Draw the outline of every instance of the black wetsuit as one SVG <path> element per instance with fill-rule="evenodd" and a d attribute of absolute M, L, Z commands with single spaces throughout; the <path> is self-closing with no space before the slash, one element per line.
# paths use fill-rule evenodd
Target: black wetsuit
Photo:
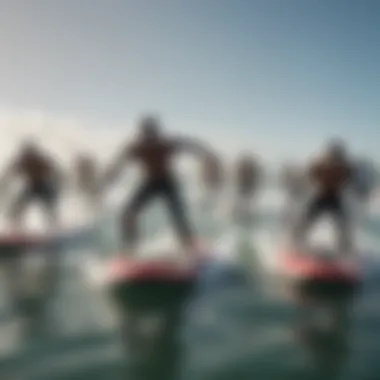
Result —
<path fill-rule="evenodd" d="M 346 186 L 351 175 L 351 169 L 346 165 L 325 166 L 322 164 L 316 165 L 311 169 L 311 174 L 319 183 L 323 184 L 323 188 L 320 188 L 309 204 L 307 215 L 307 224 L 312 222 L 323 213 L 328 212 L 335 218 L 343 222 L 347 219 L 343 205 L 342 196 L 342 189 Z"/>
<path fill-rule="evenodd" d="M 306 218 L 308 224 L 313 223 L 321 214 L 328 213 L 335 218 L 342 222 L 346 221 L 346 216 L 344 208 L 342 202 L 342 197 L 337 193 L 319 193 L 310 201 L 307 213 Z"/>
<path fill-rule="evenodd" d="M 301 239 L 304 234 L 320 215 L 324 213 L 328 213 L 332 216 L 339 227 L 339 232 L 341 243 L 343 249 L 350 247 L 349 225 L 349 219 L 344 206 L 342 196 L 342 192 L 351 174 L 351 170 L 345 165 L 317 163 L 310 171 L 311 179 L 316 183 L 317 191 L 309 203 L 307 208 L 305 217 L 301 219 L 297 234 Z"/>
<path fill-rule="evenodd" d="M 126 217 L 127 221 L 127 227 L 125 231 L 125 239 L 130 242 L 136 238 L 136 227 L 134 220 L 140 212 L 149 202 L 155 198 L 161 198 L 166 202 L 175 227 L 183 240 L 190 241 L 193 235 L 187 216 L 187 212 L 180 188 L 175 176 L 172 172 L 170 162 L 176 149 L 175 144 L 170 142 L 159 142 L 151 145 L 141 146 L 136 149 L 132 150 L 131 156 L 136 160 L 141 162 L 146 174 L 145 179 L 125 207 L 123 211 L 123 218 Z M 132 223 L 128 223 L 128 219 L 132 219 Z"/>
<path fill-rule="evenodd" d="M 23 210 L 27 205 L 33 202 L 39 202 L 51 212 L 55 209 L 57 202 L 59 193 L 58 189 L 59 185 L 56 178 L 54 169 L 47 159 L 40 157 L 24 157 L 16 164 L 16 173 L 20 175 L 26 182 L 23 188 L 16 199 L 13 208 L 13 213 L 17 214 Z"/>
<path fill-rule="evenodd" d="M 23 190 L 19 195 L 18 202 L 25 204 L 35 201 L 39 202 L 48 208 L 54 208 L 58 197 L 58 193 L 57 188 L 53 182 L 54 181 L 45 180 L 47 181 L 43 181 L 36 183 L 28 183 Z"/>

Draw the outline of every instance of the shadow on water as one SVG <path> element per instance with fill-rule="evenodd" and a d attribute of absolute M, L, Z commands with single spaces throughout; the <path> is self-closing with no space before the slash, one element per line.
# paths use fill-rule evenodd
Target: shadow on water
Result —
<path fill-rule="evenodd" d="M 231 379 L 248 380 L 254 378 L 271 380 L 294 379 L 298 380 L 339 379 L 341 374 L 345 367 L 349 353 L 350 322 L 354 293 L 348 294 L 312 291 L 308 289 L 293 289 L 293 299 L 288 306 L 294 309 L 286 315 L 285 308 L 278 303 L 269 301 L 262 305 L 256 304 L 250 314 L 248 309 L 240 317 L 240 325 L 248 318 L 242 333 L 239 356 L 232 352 L 226 361 L 222 362 L 206 375 L 208 380 L 224 380 Z M 274 315 L 277 323 L 266 318 Z M 263 316 L 255 315 L 261 311 Z M 287 338 L 280 338 L 283 334 Z"/>
<path fill-rule="evenodd" d="M 240 246 L 235 248 L 247 258 L 240 257 L 241 267 L 221 266 L 210 263 L 204 266 L 196 283 L 185 283 L 180 286 L 166 283 L 125 285 L 114 287 L 111 295 L 120 319 L 119 331 L 107 329 L 78 333 L 74 335 L 52 337 L 47 340 L 40 339 L 48 322 L 44 317 L 44 301 L 54 297 L 54 292 L 43 297 L 21 301 L 23 313 L 34 317 L 41 329 L 37 329 L 31 344 L 15 357 L 0 361 L 2 373 L 16 375 L 15 379 L 38 380 L 183 380 L 251 380 L 255 378 L 266 380 L 291 380 L 336 379 L 347 364 L 353 297 L 333 295 L 329 292 L 318 294 L 300 289 L 294 291 L 292 300 L 273 299 L 259 292 L 255 278 L 252 282 L 247 272 L 254 278 L 261 269 L 255 259 L 249 225 L 239 238 Z M 364 317 L 359 333 L 367 329 L 370 336 L 380 329 L 378 314 L 376 318 Z M 378 301 L 379 282 L 373 285 L 373 302 Z M 364 377 L 360 375 L 343 379 L 376 380 L 378 376 Z M 378 349 L 373 357 L 375 367 L 378 360 Z M 294 362 L 305 355 L 300 365 Z M 93 300 L 89 296 L 87 307 Z M 369 368 L 369 374 L 377 375 Z"/>
<path fill-rule="evenodd" d="M 60 279 L 60 272 L 59 257 L 60 251 L 59 246 L 53 244 L 49 244 L 43 247 L 39 247 L 40 262 L 36 265 L 30 258 L 33 254 L 33 250 L 26 246 L 18 246 L 2 247 L 1 252 L 1 262 L 5 283 L 5 289 L 7 293 L 8 303 L 6 310 L 9 311 L 2 315 L 2 321 L 16 318 L 21 323 L 19 323 L 22 334 L 24 340 L 28 340 L 34 337 L 39 338 L 47 331 L 49 323 L 48 313 L 47 315 L 49 301 L 55 297 Z"/>
<path fill-rule="evenodd" d="M 10 375 L 10 379 L 24 379 L 25 374 L 28 374 L 27 379 L 39 380 L 43 379 L 60 378 L 62 372 L 63 378 L 71 379 L 71 375 L 67 376 L 67 372 L 81 372 L 83 365 L 86 367 L 94 365 L 94 360 L 99 359 L 99 348 L 109 347 L 113 345 L 115 338 L 108 330 L 107 332 L 92 332 L 80 334 L 73 336 L 56 338 L 46 341 L 40 342 L 36 339 L 33 345 L 23 348 L 18 355 L 6 358 L 0 359 L 0 366 L 2 373 L 6 373 Z M 88 353 L 92 356 L 90 362 L 87 357 Z M 104 361 L 98 361 L 104 366 Z M 100 354 L 104 355 L 104 348 Z M 115 366 L 115 362 L 110 362 Z"/>
<path fill-rule="evenodd" d="M 121 318 L 120 333 L 127 365 L 123 369 L 122 379 L 139 380 L 176 380 L 193 371 L 189 369 L 191 345 L 191 339 L 197 347 L 200 341 L 207 337 L 197 336 L 198 332 L 193 320 L 200 317 L 202 306 L 206 306 L 208 312 L 217 312 L 215 301 L 217 297 L 232 291 L 238 291 L 247 286 L 246 278 L 242 270 L 239 275 L 236 269 L 215 262 L 211 262 L 204 265 L 195 279 L 180 282 L 166 281 L 142 281 L 128 284 L 124 283 L 117 284 L 110 290 Z M 212 322 L 211 330 L 218 327 L 221 319 Z M 186 339 L 185 330 L 191 335 Z"/>
<path fill-rule="evenodd" d="M 310 361 L 311 367 L 315 370 L 310 373 L 317 378 L 332 379 L 338 379 L 343 371 L 349 355 L 349 346 L 352 321 L 353 301 L 358 289 L 341 287 L 333 289 L 315 286 L 311 287 L 302 286 L 295 289 L 293 294 L 297 311 L 297 316 L 295 326 L 295 336 L 300 344 L 304 347 Z"/>
<path fill-rule="evenodd" d="M 128 365 L 125 371 L 125 378 L 136 380 L 169 380 L 178 378 L 184 354 L 184 349 L 180 332 L 184 321 L 186 307 L 195 290 L 195 280 L 175 282 L 170 281 L 142 281 L 131 283 L 116 283 L 111 292 L 116 303 L 121 317 L 121 325 L 120 329 L 123 347 L 128 358 Z"/>

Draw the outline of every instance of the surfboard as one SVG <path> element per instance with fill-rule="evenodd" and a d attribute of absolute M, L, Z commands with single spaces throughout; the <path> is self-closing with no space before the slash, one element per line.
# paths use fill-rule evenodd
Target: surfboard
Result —
<path fill-rule="evenodd" d="M 107 287 L 113 300 L 121 311 L 136 311 L 141 312 L 167 308 L 178 303 L 178 300 L 183 300 L 187 298 L 193 290 L 197 277 L 197 266 L 186 263 L 182 263 L 177 260 L 160 258 L 150 259 L 132 258 L 114 259 L 109 264 L 106 280 Z"/>
<path fill-rule="evenodd" d="M 174 298 L 187 293 L 190 288 L 196 283 L 197 278 L 202 266 L 208 263 L 211 258 L 212 261 L 212 251 L 208 243 L 199 240 L 195 242 L 192 252 L 180 252 L 176 253 L 176 249 L 172 247 L 155 253 L 153 257 L 143 257 L 136 255 L 125 253 L 109 261 L 107 265 L 106 275 L 104 279 L 104 283 L 119 300 L 134 298 L 134 294 L 144 294 L 144 298 L 150 298 L 150 294 L 170 294 Z"/>
<path fill-rule="evenodd" d="M 300 283 L 312 282 L 324 284 L 328 283 L 353 285 L 359 282 L 362 277 L 361 269 L 358 260 L 353 258 L 338 257 L 338 255 L 324 255 L 318 250 L 303 251 L 295 249 L 286 249 L 279 253 L 279 271 L 288 279 Z"/>
<path fill-rule="evenodd" d="M 42 245 L 48 242 L 52 238 L 48 236 L 41 234 L 26 233 L 18 232 L 8 232 L 0 234 L 0 249 L 13 248 L 26 247 L 24 246 L 33 247 Z"/>
<path fill-rule="evenodd" d="M 199 266 L 212 258 L 211 250 L 208 244 L 202 241 L 198 241 L 194 246 L 193 252 L 186 254 L 191 255 L 190 260 L 183 257 L 184 253 L 175 255 L 171 252 L 164 250 L 154 255 L 154 258 L 144 258 L 130 254 L 127 252 L 117 256 L 119 258 L 112 259 L 109 263 L 107 274 L 108 282 L 133 282 L 156 281 L 169 281 L 174 282 L 187 281 L 197 275 Z"/>
<path fill-rule="evenodd" d="M 0 233 L 0 249 L 34 248 L 43 246 L 53 242 L 60 243 L 66 243 L 77 240 L 82 236 L 91 231 L 92 225 L 83 227 L 82 225 L 81 228 L 75 227 L 63 226 L 60 230 L 54 231 L 19 231 L 5 230 Z"/>
<path fill-rule="evenodd" d="M 175 260 L 161 259 L 148 259 L 134 258 L 119 258 L 111 261 L 109 265 L 108 274 L 109 282 L 135 282 L 158 281 L 171 281 L 175 282 L 180 281 L 187 281 L 195 276 L 197 272 L 195 266 L 191 265 L 186 265 Z"/>

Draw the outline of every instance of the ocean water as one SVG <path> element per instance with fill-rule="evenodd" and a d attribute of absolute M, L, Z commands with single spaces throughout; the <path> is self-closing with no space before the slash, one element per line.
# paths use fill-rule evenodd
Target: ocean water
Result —
<path fill-rule="evenodd" d="M 46 313 L 38 333 L 27 337 L 21 332 L 22 321 L 12 313 L 11 303 L 3 283 L 0 294 L 0 378 L 7 380 L 40 380 L 187 379 L 192 380 L 269 379 L 316 379 L 375 380 L 380 378 L 380 263 L 378 254 L 380 239 L 380 219 L 373 215 L 363 218 L 358 232 L 365 278 L 363 285 L 359 292 L 348 298 L 316 296 L 287 292 L 274 275 L 272 265 L 281 230 L 281 197 L 271 190 L 264 195 L 243 220 L 237 221 L 230 216 L 231 203 L 224 200 L 201 203 L 197 195 L 188 194 L 191 204 L 191 216 L 200 236 L 212 246 L 215 259 L 202 267 L 195 291 L 184 301 L 183 318 L 169 326 L 174 332 L 139 363 L 133 361 L 133 347 L 127 352 L 120 339 L 120 315 L 108 291 L 100 283 L 105 261 L 117 251 L 116 212 L 111 210 L 100 217 L 87 230 L 81 230 L 62 247 L 54 291 L 46 300 Z M 175 240 L 162 205 L 156 205 L 143 216 L 142 224 L 144 233 L 145 251 L 174 251 Z M 325 239 L 325 228 L 321 227 L 318 239 Z"/>

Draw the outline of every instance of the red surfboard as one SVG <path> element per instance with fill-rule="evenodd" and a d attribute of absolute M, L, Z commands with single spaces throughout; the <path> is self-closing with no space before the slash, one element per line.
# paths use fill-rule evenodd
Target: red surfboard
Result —
<path fill-rule="evenodd" d="M 82 233 L 82 230 L 77 228 L 71 227 L 62 228 L 59 232 L 52 232 L 54 231 L 46 232 L 20 231 L 3 231 L 0 235 L 0 249 L 3 248 L 34 247 L 38 246 L 42 246 L 51 242 L 78 234 Z"/>
<path fill-rule="evenodd" d="M 208 253 L 211 252 L 207 249 L 205 244 L 197 244 L 195 251 L 194 249 L 195 260 L 194 264 L 186 263 L 188 264 L 181 263 L 176 260 L 164 258 L 146 259 L 125 255 L 125 258 L 118 258 L 111 261 L 108 269 L 107 278 L 107 282 L 111 283 L 126 282 L 162 281 L 175 281 L 179 282 L 184 281 L 189 281 L 195 278 L 197 274 L 197 264 L 208 258 Z"/>
<path fill-rule="evenodd" d="M 108 277 L 110 282 L 116 282 L 131 281 L 136 282 L 151 281 L 187 281 L 193 279 L 197 273 L 196 268 L 192 266 L 179 265 L 178 263 L 172 261 L 139 259 L 135 258 L 128 258 L 124 259 L 117 259 L 111 262 L 109 268 Z"/>
<path fill-rule="evenodd" d="M 49 241 L 49 237 L 41 234 L 24 233 L 20 232 L 13 233 L 4 233 L 0 235 L 0 248 L 7 247 L 37 246 L 44 244 Z"/>
<path fill-rule="evenodd" d="M 297 281 L 303 281 L 307 280 L 325 282 L 339 282 L 354 283 L 359 281 L 361 277 L 361 271 L 357 260 L 345 258 L 328 258 L 321 257 L 312 253 L 302 252 L 293 249 L 288 249 L 280 254 L 279 263 L 280 270 L 287 278 Z"/>

